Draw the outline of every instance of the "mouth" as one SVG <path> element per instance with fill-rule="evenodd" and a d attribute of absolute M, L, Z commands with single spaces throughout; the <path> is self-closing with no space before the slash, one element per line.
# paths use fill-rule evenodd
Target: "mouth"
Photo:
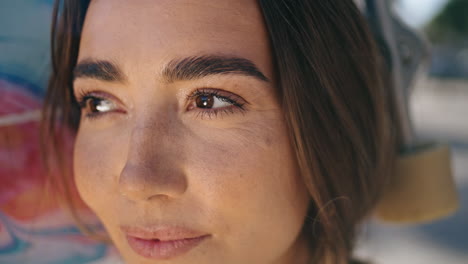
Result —
<path fill-rule="evenodd" d="M 125 235 L 129 246 L 138 254 L 146 258 L 161 260 L 165 260 L 177 257 L 186 253 L 208 239 L 211 235 L 181 227 L 158 226 L 158 227 L 145 228 L 129 227 L 121 227 L 121 228 Z"/>

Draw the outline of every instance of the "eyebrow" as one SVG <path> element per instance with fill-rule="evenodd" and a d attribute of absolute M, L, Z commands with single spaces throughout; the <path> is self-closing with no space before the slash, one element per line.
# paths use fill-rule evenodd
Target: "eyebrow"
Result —
<path fill-rule="evenodd" d="M 269 80 L 256 66 L 253 62 L 247 59 L 239 57 L 214 55 L 205 55 L 203 56 L 195 56 L 172 60 L 163 67 L 162 72 L 163 80 L 170 82 L 192 80 L 201 78 L 212 75 L 225 75 L 232 74 L 253 77 L 261 81 L 269 82 Z M 99 60 L 85 59 L 77 64 L 73 71 L 73 80 L 80 78 L 88 78 L 111 82 L 125 82 L 126 78 L 119 67 L 114 62 L 103 60 Z"/>
<path fill-rule="evenodd" d="M 76 65 L 73 71 L 73 80 L 80 78 L 84 78 L 95 79 L 103 81 L 113 82 L 117 81 L 122 82 L 125 80 L 125 77 L 116 64 L 110 61 L 100 60 L 97 61 L 89 59 L 86 59 Z"/>
<path fill-rule="evenodd" d="M 179 80 L 190 80 L 197 79 L 211 75 L 224 74 L 233 74 L 249 76 L 267 82 L 268 78 L 257 68 L 253 62 L 245 58 L 210 55 L 211 56 L 197 56 L 189 57 L 177 60 L 173 60 L 166 65 L 163 70 L 163 77 L 169 82 L 173 82 Z"/>

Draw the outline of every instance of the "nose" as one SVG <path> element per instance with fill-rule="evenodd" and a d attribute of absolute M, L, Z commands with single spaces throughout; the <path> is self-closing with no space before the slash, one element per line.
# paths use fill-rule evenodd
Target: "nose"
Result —
<path fill-rule="evenodd" d="M 144 126 L 139 126 L 134 128 L 130 134 L 128 153 L 126 163 L 120 174 L 118 185 L 121 195 L 131 200 L 138 201 L 157 199 L 157 198 L 172 199 L 179 197 L 187 190 L 187 179 L 182 167 L 184 156 L 182 152 L 181 142 L 179 133 L 174 131 L 174 126 L 168 123 L 156 122 L 148 123 Z"/>

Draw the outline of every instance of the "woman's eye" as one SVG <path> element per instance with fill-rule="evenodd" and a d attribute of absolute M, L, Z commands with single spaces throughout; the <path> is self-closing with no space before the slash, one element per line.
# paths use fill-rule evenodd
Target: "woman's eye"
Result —
<path fill-rule="evenodd" d="M 218 108 L 227 107 L 232 105 L 232 103 L 228 102 L 225 98 L 219 97 L 212 95 L 201 95 L 196 98 L 196 106 L 199 108 L 209 108 L 207 109 Z"/>
<path fill-rule="evenodd" d="M 89 95 L 83 97 L 83 99 L 79 102 L 80 108 L 84 111 L 85 111 L 87 117 L 94 117 L 114 110 L 117 108 L 115 104 L 115 103 L 108 99 Z"/>
<path fill-rule="evenodd" d="M 231 93 L 222 90 L 216 89 L 212 89 L 204 88 L 202 89 L 198 89 L 187 97 L 191 103 L 188 110 L 193 111 L 198 115 L 196 116 L 202 118 L 206 117 L 210 118 L 216 117 L 219 115 L 234 114 L 238 111 L 242 112 L 246 111 L 244 106 L 248 103 L 241 97 Z"/>

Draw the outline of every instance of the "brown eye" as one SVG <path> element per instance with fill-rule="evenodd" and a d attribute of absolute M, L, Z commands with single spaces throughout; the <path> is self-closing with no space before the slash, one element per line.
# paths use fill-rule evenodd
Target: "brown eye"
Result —
<path fill-rule="evenodd" d="M 187 106 L 187 111 L 193 112 L 197 113 L 197 117 L 203 118 L 205 116 L 209 117 L 210 119 L 220 114 L 234 114 L 238 110 L 244 112 L 245 110 L 244 105 L 246 102 L 241 97 L 231 93 L 217 89 L 203 88 L 205 89 L 198 89 L 191 93 L 192 94 L 187 95 L 187 99 L 190 103 L 188 107 Z"/>
<path fill-rule="evenodd" d="M 89 113 L 102 113 L 111 111 L 115 109 L 115 104 L 109 100 L 92 96 L 86 96 L 84 99 L 84 108 L 86 108 L 87 109 Z"/>
<path fill-rule="evenodd" d="M 214 104 L 214 101 L 215 99 L 213 95 L 201 95 L 196 98 L 196 106 L 199 108 L 212 108 Z"/>
<path fill-rule="evenodd" d="M 208 109 L 213 109 L 225 107 L 228 107 L 236 104 L 235 101 L 229 99 L 218 95 L 212 94 L 203 94 L 196 96 L 195 101 L 195 103 L 197 108 Z"/>
<path fill-rule="evenodd" d="M 98 108 L 97 110 L 99 104 L 101 100 L 102 99 L 94 98 L 90 98 L 86 101 L 86 105 L 87 109 L 89 109 L 90 112 L 99 112 Z"/>

